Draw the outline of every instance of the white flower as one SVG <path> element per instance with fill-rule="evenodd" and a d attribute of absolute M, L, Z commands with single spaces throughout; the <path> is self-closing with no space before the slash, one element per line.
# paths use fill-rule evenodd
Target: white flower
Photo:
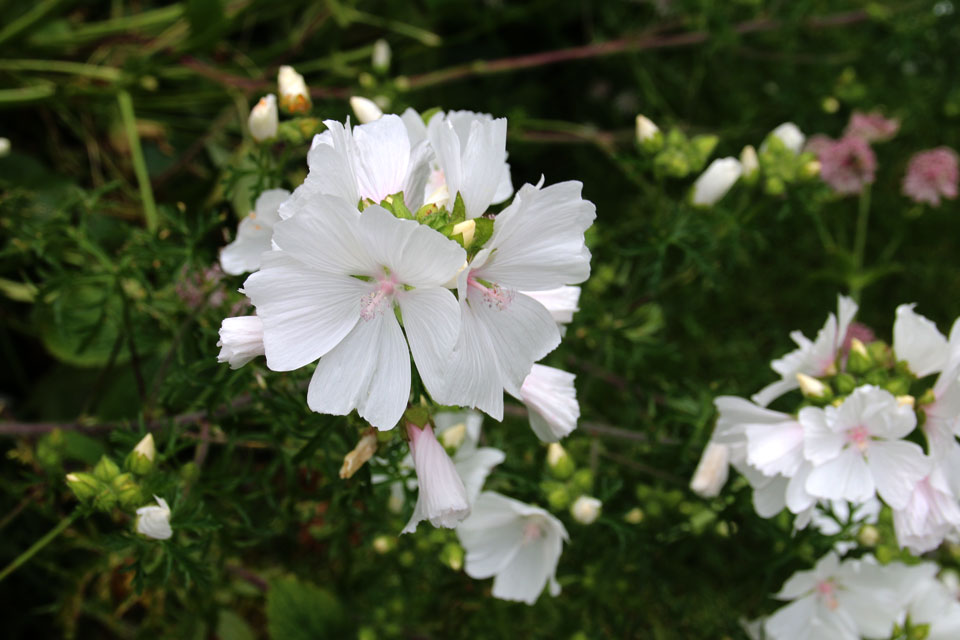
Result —
<path fill-rule="evenodd" d="M 794 123 L 787 122 L 780 125 L 770 132 L 768 136 L 772 136 L 780 139 L 784 146 L 795 154 L 799 154 L 806 139 L 804 135 Z M 766 146 L 766 141 L 761 146 L 761 152 L 765 150 Z"/>
<path fill-rule="evenodd" d="M 694 205 L 703 206 L 711 206 L 721 199 L 729 190 L 742 174 L 742 166 L 736 158 L 730 157 L 714 159 L 704 172 L 698 177 L 693 186 L 692 201 Z"/>
<path fill-rule="evenodd" d="M 947 365 L 949 353 L 947 340 L 939 331 L 933 322 L 913 311 L 914 304 L 904 304 L 897 307 L 893 335 L 893 349 L 898 361 L 906 361 L 913 373 L 920 378 L 941 371 Z"/>
<path fill-rule="evenodd" d="M 635 133 L 637 142 L 641 144 L 652 139 L 660 130 L 654 122 L 642 114 L 638 114 L 636 117 L 635 126 Z"/>
<path fill-rule="evenodd" d="M 438 114 L 431 119 L 428 125 L 428 136 L 446 185 L 450 200 L 454 200 L 458 192 L 462 198 L 468 218 L 475 218 L 484 214 L 492 203 L 499 201 L 498 196 L 505 200 L 511 193 L 502 194 L 505 177 L 509 184 L 509 167 L 506 163 L 506 138 L 507 122 L 505 118 L 494 119 L 489 116 L 467 112 L 453 112 L 448 114 Z"/>
<path fill-rule="evenodd" d="M 759 162 L 756 150 L 752 145 L 746 145 L 742 150 L 740 156 L 740 162 L 742 169 L 742 174 L 744 178 L 748 178 L 759 170 Z"/>
<path fill-rule="evenodd" d="M 948 588 L 938 581 L 933 575 L 938 567 L 932 563 L 926 563 L 917 567 L 928 569 L 926 579 L 919 582 L 918 588 L 914 589 L 913 594 L 908 606 L 908 612 L 912 624 L 917 625 L 926 624 L 930 626 L 924 640 L 955 640 L 960 637 L 960 604 Z"/>
<path fill-rule="evenodd" d="M 806 482 L 806 490 L 812 495 L 826 499 L 842 499 L 861 504 L 876 493 L 894 509 L 904 509 L 917 485 L 929 472 L 930 463 L 919 446 L 901 439 L 915 429 L 917 419 L 911 406 L 899 404 L 892 394 L 877 387 L 866 385 L 853 390 L 840 407 L 829 406 L 824 409 L 806 407 L 799 412 L 798 418 L 804 429 L 804 455 L 814 466 Z"/>
<path fill-rule="evenodd" d="M 284 65 L 278 69 L 278 92 L 280 96 L 279 100 L 281 108 L 292 114 L 309 112 L 311 105 L 310 95 L 303 77 L 292 66 Z"/>
<path fill-rule="evenodd" d="M 690 482 L 690 489 L 700 497 L 709 498 L 716 497 L 726 482 L 729 476 L 730 450 L 728 445 L 710 441 L 704 450 Z"/>
<path fill-rule="evenodd" d="M 602 502 L 598 499 L 593 497 L 584 495 L 576 499 L 570 508 L 571 516 L 578 522 L 585 525 L 589 525 L 596 521 L 600 514 L 602 506 Z"/>
<path fill-rule="evenodd" d="M 575 429 L 580 413 L 574 385 L 575 375 L 552 367 L 534 364 L 529 375 L 525 378 L 520 389 L 519 397 L 526 406 L 531 427 L 539 439 L 544 442 L 555 442 L 568 435 Z"/>
<path fill-rule="evenodd" d="M 437 437 L 446 446 L 450 443 L 455 450 L 453 457 L 453 463 L 466 491 L 469 503 L 473 504 L 480 493 L 487 477 L 493 468 L 505 460 L 505 453 L 494 447 L 478 447 L 483 414 L 470 410 L 454 413 L 446 412 L 435 414 L 434 419 Z"/>
<path fill-rule="evenodd" d="M 154 495 L 157 504 L 139 508 L 136 512 L 138 516 L 136 522 L 137 532 L 148 537 L 160 540 L 169 539 L 172 535 L 172 530 L 169 521 L 171 512 L 167 503 L 164 499 Z"/>
<path fill-rule="evenodd" d="M 217 344 L 221 349 L 218 358 L 218 362 L 222 363 L 226 362 L 230 364 L 231 369 L 237 369 L 246 364 L 256 357 L 264 354 L 263 324 L 261 318 L 254 316 L 229 317 L 224 319 L 219 332 L 220 338 Z"/>
<path fill-rule="evenodd" d="M 465 571 L 471 578 L 480 579 L 494 577 L 492 595 L 497 598 L 534 604 L 548 581 L 551 595 L 559 595 L 560 587 L 555 578 L 556 568 L 564 541 L 568 539 L 568 534 L 559 520 L 541 508 L 523 503 L 494 492 L 483 492 L 474 504 L 472 515 L 457 527 L 457 535 L 466 551 Z"/>
<path fill-rule="evenodd" d="M 469 515 L 471 510 L 467 493 L 451 459 L 437 440 L 429 424 L 422 429 L 410 423 L 407 428 L 419 487 L 417 500 L 412 517 L 401 533 L 414 533 L 420 521 L 427 520 L 435 527 L 452 528 Z"/>
<path fill-rule="evenodd" d="M 273 227 L 279 220 L 279 206 L 290 196 L 290 192 L 284 189 L 274 189 L 265 191 L 256 199 L 255 210 L 240 222 L 235 240 L 221 251 L 220 262 L 224 272 L 232 275 L 236 275 L 257 270 L 260 266 L 261 255 L 271 249 L 271 240 L 273 233 Z"/>
<path fill-rule="evenodd" d="M 831 551 L 819 561 L 813 570 L 797 572 L 785 584 L 775 598 L 793 602 L 774 613 L 765 623 L 766 633 L 774 640 L 858 640 L 862 635 L 871 638 L 887 638 L 902 610 L 897 602 L 894 576 L 884 574 L 883 568 L 868 561 L 847 561 L 841 565 L 836 554 Z"/>
<path fill-rule="evenodd" d="M 581 291 L 580 287 L 572 286 L 563 286 L 555 289 L 540 291 L 522 291 L 522 293 L 541 303 L 551 314 L 558 325 L 569 324 L 572 320 L 573 314 L 579 310 L 578 304 Z"/>
<path fill-rule="evenodd" d="M 423 193 L 430 169 L 431 151 L 426 143 L 411 144 L 403 122 L 398 115 L 389 114 L 372 122 L 354 127 L 330 120 L 324 122 L 328 129 L 314 137 L 308 156 L 309 173 L 303 184 L 297 189 L 280 210 L 281 219 L 289 217 L 296 211 L 309 205 L 309 201 L 319 194 L 335 195 L 354 206 L 362 200 L 376 204 L 399 192 L 403 192 L 405 205 L 414 212 L 423 204 Z"/>
<path fill-rule="evenodd" d="M 379 429 L 390 429 L 397 423 L 406 407 L 410 390 L 410 365 L 407 342 L 423 382 L 432 395 L 442 382 L 441 374 L 458 334 L 460 308 L 452 293 L 444 286 L 464 264 L 466 255 L 461 247 L 425 225 L 397 218 L 375 204 L 360 213 L 349 203 L 334 197 L 317 195 L 299 201 L 293 215 L 275 226 L 273 241 L 276 249 L 264 255 L 261 270 L 249 276 L 244 286 L 263 323 L 265 353 L 268 367 L 276 371 L 294 370 L 320 358 L 308 388 L 308 406 L 318 412 L 344 416 L 356 408 L 363 418 Z M 399 304 L 407 340 L 393 309 Z"/>
<path fill-rule="evenodd" d="M 478 408 L 498 420 L 502 419 L 504 389 L 516 397 L 521 395 L 521 386 L 535 363 L 555 348 L 561 340 L 557 326 L 546 307 L 518 290 L 548 290 L 585 280 L 590 272 L 590 253 L 584 243 L 584 233 L 595 217 L 595 205 L 580 198 L 581 183 L 572 181 L 543 188 L 526 185 L 520 190 L 512 203 L 495 218 L 493 234 L 484 247 L 459 274 L 457 282 L 461 312 L 461 326 L 457 343 L 444 376 L 446 383 L 441 394 L 430 393 L 437 402 Z"/>
<path fill-rule="evenodd" d="M 350 98 L 350 104 L 358 121 L 362 124 L 366 124 L 378 120 L 384 115 L 382 110 L 378 107 L 376 103 L 367 98 L 359 96 L 354 96 Z"/>
<path fill-rule="evenodd" d="M 799 387 L 797 374 L 802 373 L 815 377 L 820 377 L 835 371 L 835 365 L 839 351 L 843 344 L 847 330 L 857 310 L 857 304 L 850 298 L 838 295 L 838 315 L 830 314 L 825 324 L 818 334 L 816 340 L 812 342 L 799 331 L 792 332 L 791 337 L 799 348 L 771 363 L 771 368 L 781 375 L 782 379 L 769 385 L 752 396 L 753 401 L 762 406 L 766 406 L 781 395 Z"/>
<path fill-rule="evenodd" d="M 893 511 L 893 521 L 898 543 L 901 548 L 907 548 L 913 553 L 919 555 L 932 550 L 939 546 L 950 532 L 956 530 L 960 523 L 960 506 L 947 480 L 947 475 L 941 467 L 937 465 L 927 477 L 918 482 L 908 501 L 904 507 Z"/>
<path fill-rule="evenodd" d="M 268 95 L 260 99 L 256 105 L 252 108 L 248 121 L 248 127 L 253 138 L 258 142 L 269 140 L 275 138 L 277 134 L 278 124 L 278 113 L 276 97 L 272 94 Z"/>

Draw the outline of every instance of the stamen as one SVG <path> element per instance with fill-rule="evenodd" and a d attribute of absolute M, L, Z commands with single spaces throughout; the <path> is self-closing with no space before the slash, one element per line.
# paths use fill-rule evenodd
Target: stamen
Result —
<path fill-rule="evenodd" d="M 830 610 L 834 610 L 839 606 L 835 594 L 835 586 L 833 582 L 829 580 L 819 581 L 816 587 L 816 591 L 823 599 L 824 603 Z"/>
<path fill-rule="evenodd" d="M 523 535 L 523 539 L 525 543 L 538 539 L 543 536 L 543 532 L 538 524 L 534 522 L 529 522 L 524 526 Z"/>
<path fill-rule="evenodd" d="M 856 446 L 861 452 L 865 452 L 867 450 L 870 440 L 870 435 L 867 429 L 863 426 L 858 426 L 848 431 L 847 436 L 848 440 Z"/>
<path fill-rule="evenodd" d="M 467 280 L 468 287 L 474 288 L 481 293 L 484 303 L 491 308 L 495 307 L 500 310 L 506 309 L 512 301 L 514 296 L 513 292 L 502 288 L 495 283 L 488 287 L 470 275 Z"/>
<path fill-rule="evenodd" d="M 361 298 L 361 306 L 360 315 L 363 320 L 370 320 L 383 313 L 384 310 L 392 307 L 393 296 L 398 285 L 393 275 L 384 275 L 378 278 L 378 283 L 375 289 Z"/>

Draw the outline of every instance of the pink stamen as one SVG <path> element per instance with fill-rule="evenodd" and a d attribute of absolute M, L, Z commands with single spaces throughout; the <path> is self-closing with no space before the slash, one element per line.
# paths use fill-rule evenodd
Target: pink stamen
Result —
<path fill-rule="evenodd" d="M 514 295 L 512 291 L 506 290 L 495 284 L 491 287 L 487 287 L 476 279 L 470 274 L 467 279 L 468 287 L 475 289 L 480 293 L 485 304 L 491 308 L 495 307 L 500 310 L 506 309 L 512 301 Z"/>
<path fill-rule="evenodd" d="M 360 314 L 362 319 L 366 320 L 370 320 L 383 312 L 385 308 L 392 306 L 392 301 L 397 285 L 397 281 L 393 275 L 385 275 L 378 278 L 379 283 L 375 289 L 362 298 Z"/>
<path fill-rule="evenodd" d="M 848 440 L 852 443 L 862 452 L 867 450 L 870 440 L 870 435 L 867 429 L 863 426 L 858 426 L 848 431 L 847 436 Z"/>
<path fill-rule="evenodd" d="M 832 581 L 827 580 L 818 582 L 816 588 L 817 593 L 823 598 L 824 602 L 829 609 L 834 610 L 837 608 L 838 604 L 835 594 L 835 586 Z"/>
<path fill-rule="evenodd" d="M 524 526 L 523 535 L 524 542 L 529 542 L 541 538 L 543 533 L 539 525 L 533 522 L 529 522 Z"/>

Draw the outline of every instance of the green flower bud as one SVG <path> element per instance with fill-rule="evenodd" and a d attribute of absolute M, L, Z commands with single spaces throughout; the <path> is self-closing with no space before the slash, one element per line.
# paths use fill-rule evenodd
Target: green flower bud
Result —
<path fill-rule="evenodd" d="M 547 455 L 547 464 L 550 471 L 553 476 L 562 480 L 570 478 L 576 468 L 575 464 L 572 458 L 559 443 L 552 443 L 548 446 Z"/>
<path fill-rule="evenodd" d="M 100 481 L 108 484 L 111 483 L 120 472 L 119 466 L 104 454 L 93 469 L 93 475 Z"/>
<path fill-rule="evenodd" d="M 103 512 L 109 512 L 117 505 L 117 496 L 110 487 L 103 485 L 102 484 L 100 490 L 93 499 L 93 506 L 97 509 Z"/>
<path fill-rule="evenodd" d="M 936 401 L 936 395 L 932 388 L 928 388 L 917 400 L 917 404 L 922 406 L 931 404 Z"/>
<path fill-rule="evenodd" d="M 86 502 L 90 500 L 100 492 L 103 487 L 102 483 L 90 474 L 81 472 L 71 473 L 66 475 L 66 483 L 79 501 Z"/>
<path fill-rule="evenodd" d="M 156 452 L 155 443 L 152 434 L 148 433 L 135 447 L 127 457 L 125 463 L 125 467 L 129 470 L 139 475 L 144 475 L 148 473 L 153 469 Z"/>
<path fill-rule="evenodd" d="M 864 377 L 864 381 L 875 386 L 883 386 L 889 378 L 884 370 L 875 369 L 868 372 Z"/>
<path fill-rule="evenodd" d="M 703 167 L 717 145 L 719 141 L 718 136 L 710 134 L 695 136 L 690 142 L 692 157 L 692 167 L 694 171 L 700 171 Z"/>
<path fill-rule="evenodd" d="M 655 153 L 664 147 L 664 138 L 662 133 L 655 123 L 643 115 L 636 115 L 635 131 L 637 143 L 643 150 L 649 153 Z"/>
<path fill-rule="evenodd" d="M 871 343 L 867 346 L 867 350 L 871 358 L 875 365 L 885 368 L 891 368 L 895 363 L 893 357 L 892 351 L 888 345 L 882 341 L 876 341 Z"/>
<path fill-rule="evenodd" d="M 784 180 L 777 177 L 769 177 L 765 182 L 764 187 L 764 191 L 769 195 L 779 196 L 785 193 L 786 187 Z"/>
<path fill-rule="evenodd" d="M 644 514 L 643 510 L 638 507 L 634 507 L 624 515 L 624 521 L 630 524 L 636 525 L 642 522 L 644 518 Z"/>
<path fill-rule="evenodd" d="M 838 393 L 844 395 L 851 393 L 857 386 L 857 380 L 850 374 L 841 372 L 834 378 L 834 385 L 836 388 Z"/>
<path fill-rule="evenodd" d="M 579 469 L 573 476 L 571 483 L 572 489 L 577 493 L 588 493 L 592 491 L 594 478 L 592 472 L 588 469 Z"/>
<path fill-rule="evenodd" d="M 902 396 L 908 394 L 909 392 L 911 380 L 903 377 L 896 377 L 889 380 L 881 386 L 896 396 Z"/>
<path fill-rule="evenodd" d="M 874 525 L 864 525 L 861 529 L 858 535 L 858 540 L 861 545 L 868 547 L 875 547 L 880 540 L 880 532 Z"/>
<path fill-rule="evenodd" d="M 454 571 L 459 571 L 463 568 L 464 554 L 463 548 L 458 544 L 454 542 L 448 542 L 442 549 L 440 553 L 440 561 Z"/>
<path fill-rule="evenodd" d="M 559 483 L 555 484 L 552 483 L 546 493 L 546 499 L 551 510 L 556 511 L 561 511 L 566 509 L 569 505 L 571 501 L 571 497 L 567 487 Z"/>
<path fill-rule="evenodd" d="M 132 509 L 138 506 L 143 502 L 143 498 L 141 489 L 131 473 L 122 473 L 114 478 L 111 487 L 114 492 L 121 507 L 128 509 Z"/>
<path fill-rule="evenodd" d="M 875 363 L 867 347 L 858 338 L 852 338 L 846 366 L 846 370 L 851 373 L 858 375 L 862 375 L 874 367 Z"/>
<path fill-rule="evenodd" d="M 665 175 L 672 177 L 681 178 L 687 176 L 691 170 L 690 164 L 686 156 L 681 150 L 674 148 L 667 148 L 662 151 L 655 157 L 654 162 L 655 167 Z"/>

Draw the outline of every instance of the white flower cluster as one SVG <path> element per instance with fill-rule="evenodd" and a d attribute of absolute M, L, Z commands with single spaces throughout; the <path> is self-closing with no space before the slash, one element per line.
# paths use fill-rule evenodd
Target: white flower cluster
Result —
<path fill-rule="evenodd" d="M 805 527 L 821 508 L 836 512 L 838 503 L 849 514 L 878 497 L 892 510 L 898 544 L 918 554 L 938 547 L 945 538 L 956 538 L 960 524 L 960 446 L 956 438 L 960 431 L 960 322 L 955 323 L 948 340 L 931 321 L 915 313 L 912 305 L 901 305 L 896 312 L 892 349 L 879 340 L 866 345 L 855 337 L 844 343 L 858 306 L 851 300 L 840 296 L 838 315 L 832 314 L 813 342 L 798 332 L 791 335 L 798 348 L 770 365 L 782 378 L 754 395 L 752 400 L 726 396 L 714 400 L 719 413 L 716 428 L 690 486 L 703 496 L 717 495 L 726 479 L 728 463 L 742 473 L 753 487 L 754 505 L 759 515 L 769 518 L 786 508 L 796 516 L 795 527 Z M 803 407 L 790 414 L 765 408 L 768 403 L 799 387 L 806 399 Z"/>
<path fill-rule="evenodd" d="M 373 114 L 372 122 L 353 127 L 329 120 L 308 153 L 309 174 L 292 194 L 279 189 L 263 192 L 220 259 L 226 273 L 252 272 L 242 289 L 256 309 L 256 316 L 225 319 L 220 332 L 220 360 L 237 369 L 261 354 L 272 371 L 291 371 L 317 362 L 307 392 L 307 405 L 316 412 L 345 416 L 353 411 L 380 431 L 404 424 L 419 489 L 414 515 L 404 532 L 413 531 L 421 520 L 457 530 L 467 550 L 466 572 L 473 577 L 495 577 L 494 596 L 533 603 L 549 579 L 552 594 L 560 590 L 553 576 L 566 532 L 558 520 L 541 509 L 492 493 L 480 493 L 485 476 L 505 455 L 497 449 L 477 448 L 474 435 L 452 460 L 444 449 L 455 436 L 436 415 L 427 424 L 410 417 L 426 397 L 435 405 L 475 408 L 501 420 L 504 391 L 526 404 L 532 429 L 542 441 L 554 443 L 575 429 L 579 414 L 572 374 L 536 363 L 559 346 L 564 327 L 577 309 L 581 283 L 590 275 L 590 255 L 583 236 L 595 218 L 595 205 L 582 199 L 580 182 L 525 184 L 495 216 L 490 207 L 514 195 L 506 149 L 506 120 L 470 112 L 437 113 L 426 122 L 411 109 L 402 116 Z M 424 398 L 411 396 L 412 388 L 423 388 Z"/>
<path fill-rule="evenodd" d="M 923 638 L 927 640 L 954 640 L 960 636 L 960 603 L 948 587 L 936 578 L 938 567 L 933 562 L 909 566 L 895 561 L 883 566 L 870 556 L 842 561 L 832 552 L 822 558 L 812 570 L 798 572 L 789 579 L 775 597 L 788 603 L 761 624 L 751 625 L 763 629 L 764 634 L 754 632 L 754 637 L 775 640 L 855 640 L 861 638 L 889 638 L 899 629 L 898 637 Z"/>

